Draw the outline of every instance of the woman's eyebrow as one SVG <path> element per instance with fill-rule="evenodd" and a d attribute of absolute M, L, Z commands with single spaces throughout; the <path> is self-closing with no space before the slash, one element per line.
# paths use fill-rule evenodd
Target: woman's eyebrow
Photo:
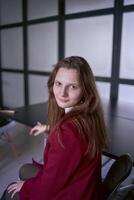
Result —
<path fill-rule="evenodd" d="M 80 86 L 80 83 L 78 81 L 74 82 L 69 82 L 71 81 L 65 83 L 70 86 L 71 85 Z M 63 82 L 65 81 L 59 78 L 57 78 L 53 81 L 56 82 L 64 83 Z"/>
<path fill-rule="evenodd" d="M 72 84 L 79 84 L 79 82 L 70 82 L 70 81 L 67 83 Z M 62 82 L 64 82 L 64 80 L 59 79 L 55 79 L 55 81 Z"/>

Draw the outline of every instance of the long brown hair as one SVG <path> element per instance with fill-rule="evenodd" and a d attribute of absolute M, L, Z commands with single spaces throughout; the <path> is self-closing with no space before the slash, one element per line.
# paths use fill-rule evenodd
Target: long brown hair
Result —
<path fill-rule="evenodd" d="M 98 153 L 102 151 L 106 148 L 107 141 L 106 130 L 104 120 L 103 112 L 99 95 L 97 90 L 94 76 L 90 67 L 88 63 L 84 58 L 77 56 L 70 56 L 72 57 L 65 58 L 60 61 L 55 65 L 53 70 L 49 78 L 48 83 L 49 100 L 48 101 L 48 124 L 50 125 L 50 129 L 51 129 L 58 123 L 56 122 L 62 121 L 62 122 L 69 118 L 71 118 L 74 123 L 80 128 L 80 134 L 88 141 L 88 145 L 87 152 L 90 152 L 90 155 L 93 157 Z M 77 70 L 79 77 L 79 78 L 83 93 L 83 98 L 82 96 L 81 104 L 72 110 L 68 115 L 64 115 L 64 110 L 57 105 L 54 95 L 53 91 L 53 87 L 56 75 L 58 71 L 61 67 L 64 68 Z"/>

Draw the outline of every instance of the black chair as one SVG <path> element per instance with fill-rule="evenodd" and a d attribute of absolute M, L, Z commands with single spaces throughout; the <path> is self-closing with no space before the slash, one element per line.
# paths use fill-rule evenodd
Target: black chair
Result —
<path fill-rule="evenodd" d="M 103 200 L 112 200 L 116 199 L 116 196 L 118 192 L 120 189 L 121 184 L 129 175 L 131 171 L 133 166 L 133 162 L 132 158 L 130 154 L 124 154 L 117 158 L 110 168 L 104 180 L 103 179 L 104 196 Z"/>
<path fill-rule="evenodd" d="M 123 200 L 134 200 L 134 186 L 133 184 L 133 189 L 130 189 L 130 190 L 124 198 Z M 131 186 L 132 186 L 132 185 L 131 184 Z"/>

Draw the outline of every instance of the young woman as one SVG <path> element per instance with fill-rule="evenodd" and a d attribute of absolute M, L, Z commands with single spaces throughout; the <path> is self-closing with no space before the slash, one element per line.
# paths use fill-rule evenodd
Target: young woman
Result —
<path fill-rule="evenodd" d="M 49 78 L 48 83 L 49 98 L 48 105 L 48 125 L 37 124 L 31 131 L 31 133 L 36 135 L 42 132 L 48 131 L 48 138 L 44 153 L 44 164 L 33 163 L 36 169 L 32 176 L 26 180 L 21 180 L 9 186 L 6 193 L 7 199 L 16 198 L 23 200 L 101 200 L 101 156 L 102 152 L 106 146 L 106 132 L 102 109 L 99 96 L 96 88 L 94 76 L 88 63 L 84 58 L 76 56 L 72 56 L 59 61 L 55 66 Z"/>

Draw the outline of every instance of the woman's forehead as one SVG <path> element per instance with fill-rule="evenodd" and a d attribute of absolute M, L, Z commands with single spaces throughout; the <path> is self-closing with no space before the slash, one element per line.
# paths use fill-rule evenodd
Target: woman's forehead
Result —
<path fill-rule="evenodd" d="M 64 68 L 61 67 L 58 71 L 56 75 L 55 80 L 60 80 L 65 81 L 72 82 L 76 83 L 74 82 L 79 82 L 79 74 L 77 70 L 76 69 L 72 69 Z"/>

